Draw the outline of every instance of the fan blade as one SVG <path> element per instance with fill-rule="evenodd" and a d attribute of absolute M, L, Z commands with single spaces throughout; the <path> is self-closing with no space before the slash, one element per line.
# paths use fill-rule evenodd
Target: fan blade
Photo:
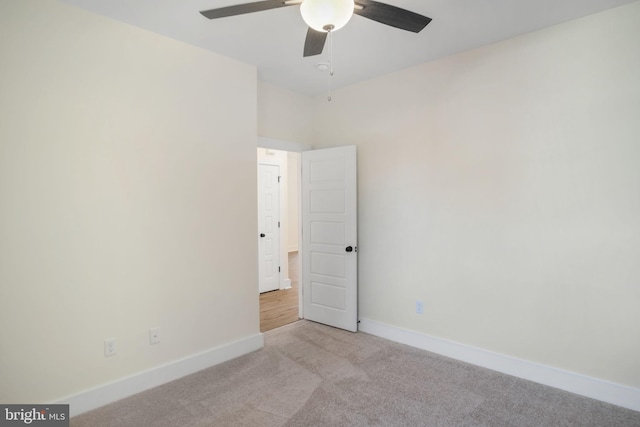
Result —
<path fill-rule="evenodd" d="M 321 54 L 324 48 L 328 33 L 324 32 L 320 32 L 315 30 L 311 28 L 308 28 L 304 48 L 304 52 L 303 56 L 306 57 L 313 56 Z"/>
<path fill-rule="evenodd" d="M 361 6 L 363 8 L 356 7 L 353 13 L 369 19 L 400 29 L 413 32 L 418 33 L 431 22 L 432 19 L 416 13 L 397 7 L 371 0 L 356 0 L 356 5 Z"/>
<path fill-rule="evenodd" d="M 264 11 L 277 8 L 290 6 L 299 4 L 300 2 L 280 0 L 265 0 L 256 2 L 241 4 L 208 10 L 199 12 L 204 16 L 209 19 L 221 18 L 238 15 L 256 12 Z"/>

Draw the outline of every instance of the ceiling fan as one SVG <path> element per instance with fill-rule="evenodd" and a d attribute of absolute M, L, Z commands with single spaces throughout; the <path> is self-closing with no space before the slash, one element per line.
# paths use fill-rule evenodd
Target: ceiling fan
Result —
<path fill-rule="evenodd" d="M 324 48 L 328 34 L 341 28 L 349 21 L 353 14 L 361 16 L 383 24 L 411 32 L 418 33 L 431 22 L 431 18 L 394 6 L 371 0 L 265 0 L 255 2 L 235 5 L 199 12 L 208 19 L 215 19 L 291 6 L 300 5 L 302 17 L 309 27 L 305 42 L 303 56 L 307 57 L 321 54 Z"/>

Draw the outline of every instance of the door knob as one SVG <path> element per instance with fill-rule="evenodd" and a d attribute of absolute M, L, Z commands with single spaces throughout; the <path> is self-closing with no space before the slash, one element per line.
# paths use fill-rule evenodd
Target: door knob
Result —
<path fill-rule="evenodd" d="M 349 253 L 353 252 L 353 248 L 352 246 L 348 246 L 346 249 L 346 252 L 350 252 Z"/>
<path fill-rule="evenodd" d="M 266 237 L 267 236 L 263 233 L 261 233 L 260 236 L 262 238 Z"/>

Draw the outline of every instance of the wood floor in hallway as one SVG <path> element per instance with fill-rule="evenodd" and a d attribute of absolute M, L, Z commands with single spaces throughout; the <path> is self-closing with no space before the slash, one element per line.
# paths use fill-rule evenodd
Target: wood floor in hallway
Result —
<path fill-rule="evenodd" d="M 289 255 L 289 277 L 291 280 L 291 289 L 279 290 L 264 293 L 260 295 L 260 331 L 265 332 L 299 320 L 298 315 L 299 276 L 297 271 L 298 261 L 298 252 L 291 252 Z"/>

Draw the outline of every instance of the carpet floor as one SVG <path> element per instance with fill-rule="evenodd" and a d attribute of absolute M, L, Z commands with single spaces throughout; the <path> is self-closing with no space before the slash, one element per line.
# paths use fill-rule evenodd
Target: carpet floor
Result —
<path fill-rule="evenodd" d="M 281 426 L 536 426 L 640 427 L 640 413 L 485 369 L 362 333 L 354 334 L 306 321 L 300 321 L 265 333 L 264 349 L 216 366 L 73 418 L 71 427 L 128 427 Z"/>

